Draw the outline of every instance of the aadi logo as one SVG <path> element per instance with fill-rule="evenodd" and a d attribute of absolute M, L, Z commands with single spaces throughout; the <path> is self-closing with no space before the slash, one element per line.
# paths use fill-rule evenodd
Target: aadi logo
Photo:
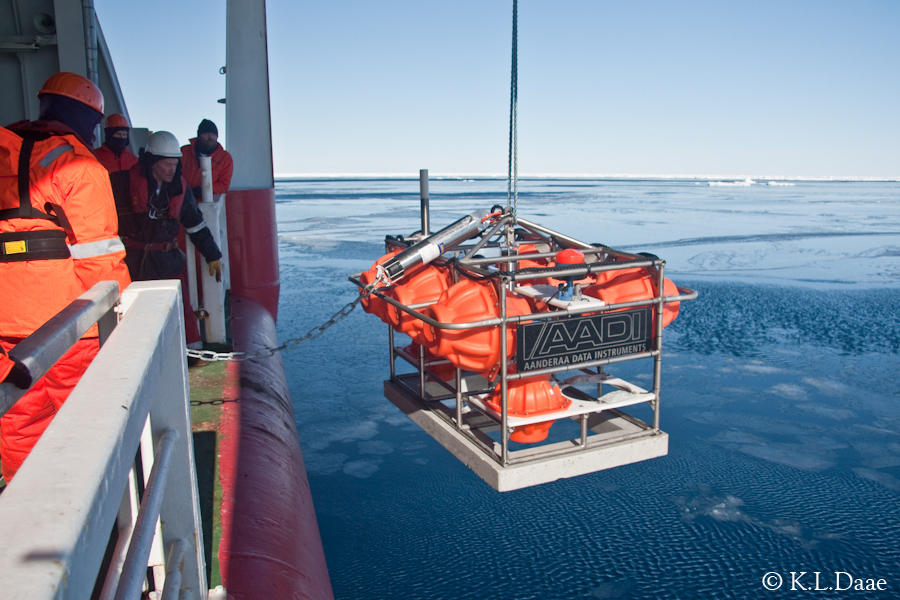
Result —
<path fill-rule="evenodd" d="M 517 365 L 520 372 L 559 366 L 570 365 L 613 357 L 644 352 L 650 350 L 650 308 L 636 310 L 523 325 L 517 328 Z"/>

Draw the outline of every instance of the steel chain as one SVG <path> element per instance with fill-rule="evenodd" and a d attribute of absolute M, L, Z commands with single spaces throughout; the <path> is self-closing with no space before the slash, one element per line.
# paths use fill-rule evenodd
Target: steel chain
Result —
<path fill-rule="evenodd" d="M 239 401 L 237 398 L 233 399 L 218 398 L 204 401 L 198 400 L 191 400 L 190 405 L 195 407 L 205 405 L 209 405 L 216 406 L 221 405 L 225 403 L 235 403 Z"/>
<path fill-rule="evenodd" d="M 279 352 L 316 338 L 320 336 L 331 327 L 348 316 L 364 296 L 368 296 L 377 283 L 377 281 L 368 286 L 359 296 L 346 304 L 323 323 L 313 328 L 303 335 L 298 337 L 288 339 L 277 347 L 265 347 L 253 353 L 243 352 L 217 352 L 209 350 L 199 350 L 187 349 L 187 356 L 208 362 L 223 361 L 229 361 L 242 362 L 256 358 L 263 358 L 271 356 Z"/>

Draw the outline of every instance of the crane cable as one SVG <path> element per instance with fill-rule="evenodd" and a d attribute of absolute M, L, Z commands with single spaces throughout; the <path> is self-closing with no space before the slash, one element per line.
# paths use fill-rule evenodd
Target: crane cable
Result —
<path fill-rule="evenodd" d="M 511 69 L 510 84 L 510 104 L 509 127 L 508 168 L 507 207 L 512 207 L 512 213 L 514 220 L 517 213 L 518 191 L 518 148 L 517 115 L 517 0 L 513 0 L 512 29 Z"/>

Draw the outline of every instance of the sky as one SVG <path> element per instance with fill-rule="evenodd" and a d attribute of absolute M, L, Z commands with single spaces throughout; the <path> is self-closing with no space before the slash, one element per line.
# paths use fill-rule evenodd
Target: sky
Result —
<path fill-rule="evenodd" d="M 520 175 L 706 175 L 711 176 L 900 178 L 900 1 L 757 0 L 695 1 L 519 0 L 518 51 L 518 159 Z M 334 0 L 326 1 L 268 0 L 267 11 L 274 174 L 395 174 L 415 176 L 422 167 L 434 174 L 507 174 L 512 0 Z M 220 0 L 162 0 L 140 3 L 94 0 L 134 125 L 169 130 L 185 143 L 203 117 L 214 119 L 227 148 L 225 107 L 215 101 L 225 96 L 225 3 Z"/>

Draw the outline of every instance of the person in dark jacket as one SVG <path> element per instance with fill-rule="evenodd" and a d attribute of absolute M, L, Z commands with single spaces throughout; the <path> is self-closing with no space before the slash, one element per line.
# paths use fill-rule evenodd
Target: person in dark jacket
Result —
<path fill-rule="evenodd" d="M 171 132 L 159 131 L 151 135 L 146 151 L 142 153 L 138 163 L 128 170 L 110 174 L 119 217 L 119 230 L 126 249 L 126 261 L 133 280 L 182 279 L 187 343 L 192 346 L 199 345 L 200 337 L 195 316 L 186 297 L 186 257 L 178 247 L 177 236 L 182 227 L 207 262 L 210 274 L 221 280 L 221 252 L 204 220 L 191 191 L 181 173 L 180 163 L 181 151 L 177 140 Z"/>
<path fill-rule="evenodd" d="M 215 197 L 228 192 L 233 173 L 233 159 L 230 153 L 226 151 L 218 141 L 218 130 L 214 122 L 204 118 L 198 126 L 197 137 L 190 139 L 188 144 L 182 147 L 184 175 L 196 198 L 200 198 L 202 179 L 198 156 L 207 156 L 211 157 L 212 177 L 212 192 Z"/>

